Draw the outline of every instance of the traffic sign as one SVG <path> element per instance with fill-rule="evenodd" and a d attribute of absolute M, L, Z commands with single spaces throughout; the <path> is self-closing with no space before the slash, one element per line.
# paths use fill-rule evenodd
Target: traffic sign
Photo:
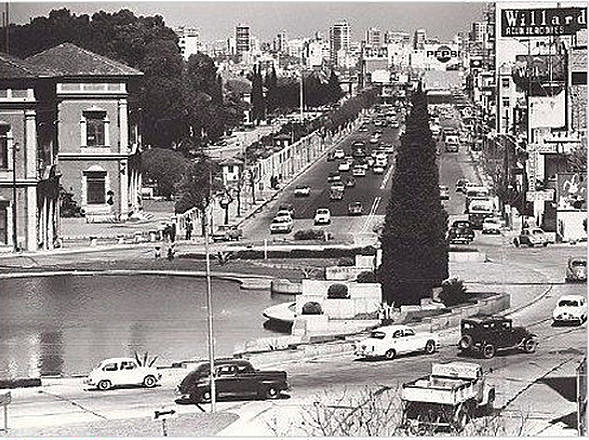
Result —
<path fill-rule="evenodd" d="M 7 393 L 0 394 L 0 405 L 7 405 L 11 403 L 11 393 L 9 392 L 5 392 Z"/>

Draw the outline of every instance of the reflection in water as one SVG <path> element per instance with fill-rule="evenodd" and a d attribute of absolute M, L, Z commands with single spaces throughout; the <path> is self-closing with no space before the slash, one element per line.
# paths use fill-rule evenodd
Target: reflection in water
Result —
<path fill-rule="evenodd" d="M 23 279 L 0 279 L 0 378 L 7 377 L 86 373 L 102 359 L 147 352 L 159 358 L 158 364 L 206 357 L 206 309 L 204 280 L 186 277 L 140 276 L 57 276 Z M 268 306 L 290 300 L 288 296 L 271 297 L 267 291 L 242 291 L 236 283 L 215 280 L 213 287 L 213 300 L 216 354 L 220 356 L 230 355 L 237 343 L 270 335 L 272 331 L 263 327 L 262 311 Z"/>

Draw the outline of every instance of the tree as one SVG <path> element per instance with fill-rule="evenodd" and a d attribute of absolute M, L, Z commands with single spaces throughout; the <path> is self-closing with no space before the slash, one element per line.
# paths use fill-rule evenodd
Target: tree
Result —
<path fill-rule="evenodd" d="M 174 192 L 175 187 L 180 180 L 188 165 L 188 161 L 178 152 L 170 149 L 152 148 L 142 153 L 142 171 L 144 172 L 146 179 L 153 179 L 157 184 L 159 194 L 169 199 Z"/>
<path fill-rule="evenodd" d="M 212 202 L 214 195 L 223 188 L 220 176 L 220 168 L 217 163 L 205 156 L 201 156 L 190 163 L 187 167 L 181 179 L 176 188 L 178 196 L 175 205 L 175 213 L 183 213 L 193 208 L 197 209 L 203 219 L 206 210 Z M 203 229 L 202 232 L 204 236 L 205 222 L 202 222 Z"/>
<path fill-rule="evenodd" d="M 266 78 L 267 98 L 266 100 L 267 104 L 267 111 L 272 112 L 277 109 L 279 101 L 280 96 L 278 94 L 277 81 L 277 77 L 275 67 L 273 64 L 271 71 L 267 74 Z"/>
<path fill-rule="evenodd" d="M 432 286 L 439 286 L 444 279 L 448 278 L 448 247 L 445 237 L 447 226 L 447 214 L 443 208 L 439 196 L 439 173 L 436 161 L 436 147 L 429 128 L 429 118 L 425 94 L 420 90 L 414 95 L 412 109 L 406 123 L 406 132 L 402 139 L 397 155 L 389 203 L 387 208 L 381 240 L 383 252 L 382 263 L 379 269 L 379 277 L 383 287 L 383 300 L 390 304 L 417 304 L 422 297 L 430 296 Z"/>
<path fill-rule="evenodd" d="M 257 65 L 259 66 L 254 66 L 254 70 L 252 76 L 252 89 L 251 93 L 252 113 L 252 119 L 257 123 L 266 118 L 265 117 L 265 105 L 263 93 L 263 88 L 261 70 L 261 66 Z"/>
<path fill-rule="evenodd" d="M 327 98 L 328 102 L 335 103 L 339 101 L 343 95 L 343 91 L 340 85 L 339 79 L 332 69 L 327 85 Z"/>

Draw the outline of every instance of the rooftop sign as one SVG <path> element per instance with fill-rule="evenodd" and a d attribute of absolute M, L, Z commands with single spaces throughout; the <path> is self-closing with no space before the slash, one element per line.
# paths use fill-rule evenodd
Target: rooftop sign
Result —
<path fill-rule="evenodd" d="M 579 30 L 587 27 L 586 15 L 587 13 L 587 8 L 572 7 L 570 8 L 549 8 L 527 9 L 505 9 L 501 10 L 501 37 L 533 37 L 567 35 L 573 35 Z"/>

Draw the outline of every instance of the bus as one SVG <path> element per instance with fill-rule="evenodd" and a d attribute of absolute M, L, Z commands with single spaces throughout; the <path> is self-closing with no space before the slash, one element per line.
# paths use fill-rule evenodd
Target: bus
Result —
<path fill-rule="evenodd" d="M 493 198 L 489 197 L 473 197 L 470 201 L 468 208 L 468 218 L 471 224 L 473 229 L 482 229 L 483 223 L 486 218 L 494 216 L 495 212 L 495 204 Z"/>

